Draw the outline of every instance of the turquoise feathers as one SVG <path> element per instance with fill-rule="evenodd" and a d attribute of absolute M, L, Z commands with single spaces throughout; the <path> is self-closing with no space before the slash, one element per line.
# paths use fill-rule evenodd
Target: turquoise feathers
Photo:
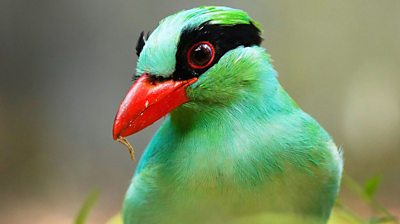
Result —
<path fill-rule="evenodd" d="M 186 88 L 187 102 L 173 110 L 156 133 L 142 156 L 124 201 L 123 216 L 124 224 L 185 223 L 326 223 L 338 192 L 342 168 L 342 158 L 330 135 L 312 118 L 300 109 L 281 86 L 277 79 L 277 74 L 265 49 L 256 44 L 247 46 L 244 44 L 224 52 L 212 66 L 201 71 L 196 82 Z M 179 49 L 182 33 L 202 31 L 202 26 L 212 26 L 212 30 L 221 27 L 232 27 L 239 24 L 259 29 L 259 25 L 243 11 L 224 7 L 201 7 L 177 13 L 164 19 L 146 41 L 138 60 L 137 75 L 150 74 L 157 78 L 168 79 L 176 73 L 179 56 Z"/>
<path fill-rule="evenodd" d="M 137 74 L 140 75 L 147 71 L 152 71 L 154 75 L 166 77 L 171 74 L 172 74 L 175 68 L 175 56 L 180 35 L 183 30 L 187 30 L 194 29 L 204 22 L 208 22 L 212 24 L 230 25 L 235 24 L 249 24 L 252 20 L 244 11 L 232 9 L 227 7 L 209 7 L 201 7 L 190 10 L 182 11 L 176 14 L 170 16 L 163 19 L 147 41 L 147 44 L 143 50 L 143 56 L 139 58 L 137 66 Z"/>

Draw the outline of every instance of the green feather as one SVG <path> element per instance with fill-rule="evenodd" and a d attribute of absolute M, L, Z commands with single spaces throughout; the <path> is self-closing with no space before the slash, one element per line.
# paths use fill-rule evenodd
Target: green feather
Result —
<path fill-rule="evenodd" d="M 137 68 L 137 75 L 139 76 L 147 71 L 152 71 L 152 74 L 164 77 L 168 77 L 174 70 L 176 62 L 175 57 L 180 34 L 185 30 L 194 29 L 200 25 L 207 22 L 211 24 L 229 25 L 240 24 L 248 24 L 252 22 L 257 25 L 248 15 L 247 13 L 241 10 L 233 9 L 226 7 L 204 6 L 180 12 L 167 17 L 161 21 L 158 27 L 156 28 L 147 41 L 139 58 Z M 172 30 L 175 32 L 170 32 Z"/>
<path fill-rule="evenodd" d="M 142 157 L 126 196 L 123 212 L 125 224 L 142 223 L 294 223 L 326 223 L 337 195 L 342 169 L 342 158 L 330 136 L 314 119 L 300 109 L 281 86 L 277 79 L 277 74 L 270 62 L 270 57 L 263 48 L 257 46 L 239 47 L 228 52 L 212 67 L 200 76 L 198 80 L 186 90 L 190 101 L 174 110 L 154 136 Z M 224 7 L 199 7 L 172 15 L 163 20 L 147 41 L 138 61 L 138 74 L 145 72 L 161 76 L 167 76 L 174 71 L 176 47 L 181 32 L 186 29 L 192 29 L 205 22 L 229 25 L 253 22 L 245 12 Z"/>

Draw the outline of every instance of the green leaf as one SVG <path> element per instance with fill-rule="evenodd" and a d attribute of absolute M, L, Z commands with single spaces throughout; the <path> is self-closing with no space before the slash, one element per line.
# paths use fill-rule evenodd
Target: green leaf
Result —
<path fill-rule="evenodd" d="M 374 176 L 365 182 L 363 190 L 364 191 L 364 195 L 369 199 L 372 199 L 374 196 L 378 187 L 380 184 L 381 180 L 380 176 Z"/>
<path fill-rule="evenodd" d="M 89 214 L 95 203 L 99 197 L 100 192 L 96 189 L 93 189 L 87 197 L 84 202 L 81 208 L 80 209 L 78 214 L 75 219 L 75 224 L 84 224 L 86 221 Z"/>

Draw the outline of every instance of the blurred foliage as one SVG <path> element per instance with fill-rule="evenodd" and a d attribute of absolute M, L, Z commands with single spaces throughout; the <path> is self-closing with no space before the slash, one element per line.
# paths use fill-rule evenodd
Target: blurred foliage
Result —
<path fill-rule="evenodd" d="M 85 224 L 87 219 L 90 212 L 91 211 L 100 195 L 100 194 L 99 190 L 95 189 L 93 189 L 89 195 L 88 195 L 83 204 L 78 214 L 75 219 L 75 224 Z"/>
<path fill-rule="evenodd" d="M 365 197 L 369 198 L 367 199 L 372 199 L 375 194 L 377 189 L 381 182 L 381 180 L 380 176 L 377 176 L 373 177 L 364 183 L 364 191 Z"/>
<path fill-rule="evenodd" d="M 399 223 L 398 218 L 392 214 L 382 205 L 376 200 L 375 195 L 381 182 L 380 176 L 375 176 L 366 181 L 363 186 L 358 183 L 350 176 L 346 173 L 344 173 L 342 179 L 342 188 L 347 188 L 354 194 L 374 212 L 373 216 L 366 218 L 364 218 L 342 202 L 341 198 L 338 198 L 329 222 L 329 224 L 376 224 L 380 223 L 395 224 Z"/>
<path fill-rule="evenodd" d="M 121 213 L 118 213 L 110 219 L 107 223 L 108 224 L 121 224 L 123 223 L 122 218 L 122 217 Z"/>

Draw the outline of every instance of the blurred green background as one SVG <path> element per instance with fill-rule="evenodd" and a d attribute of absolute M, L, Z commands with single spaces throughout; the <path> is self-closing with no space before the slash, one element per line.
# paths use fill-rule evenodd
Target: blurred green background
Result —
<path fill-rule="evenodd" d="M 264 45 L 272 56 L 282 84 L 303 109 L 317 119 L 333 136 L 337 144 L 343 146 L 345 153 L 345 170 L 361 182 L 375 175 L 381 175 L 382 183 L 377 193 L 378 199 L 395 214 L 399 215 L 400 209 L 400 0 L 375 1 L 359 0 L 318 1 L 195 1 L 61 0 L 0 0 L 0 219 L 2 223 L 72 223 L 87 194 L 96 186 L 101 192 L 101 196 L 90 217 L 90 223 L 102 223 L 120 209 L 121 203 L 135 166 L 123 146 L 112 141 L 111 128 L 118 105 L 131 83 L 131 76 L 134 72 L 137 58 L 133 50 L 140 32 L 154 29 L 160 19 L 177 11 L 200 5 L 225 5 L 245 10 L 264 27 Z M 160 122 L 129 138 L 135 147 L 138 157 Z M 350 195 L 343 191 L 343 198 L 359 212 L 369 213 L 360 205 Z"/>

